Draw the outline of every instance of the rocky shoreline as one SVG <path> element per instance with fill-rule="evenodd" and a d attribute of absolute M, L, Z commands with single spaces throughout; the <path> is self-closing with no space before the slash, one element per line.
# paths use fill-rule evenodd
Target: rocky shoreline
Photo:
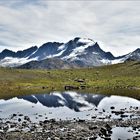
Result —
<path fill-rule="evenodd" d="M 104 121 L 105 120 L 96 120 L 92 121 L 82 120 L 76 120 L 66 121 L 59 120 L 61 121 L 56 121 L 53 119 L 49 120 L 40 121 L 39 123 L 33 123 L 28 120 L 24 121 L 20 123 L 12 122 L 8 121 L 4 123 L 5 122 L 0 122 L 0 140 L 35 140 L 33 139 L 42 140 L 75 140 L 91 140 L 100 139 L 111 140 L 111 137 L 113 132 L 113 128 L 120 127 L 124 128 L 128 128 L 131 127 L 131 132 L 135 134 L 133 138 L 133 140 L 138 140 L 140 137 L 140 121 L 139 119 L 135 119 L 121 120 L 120 119 Z"/>

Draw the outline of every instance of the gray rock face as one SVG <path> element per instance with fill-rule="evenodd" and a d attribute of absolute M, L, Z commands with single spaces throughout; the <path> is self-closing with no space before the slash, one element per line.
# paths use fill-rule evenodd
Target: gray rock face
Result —
<path fill-rule="evenodd" d="M 66 61 L 60 60 L 62 59 L 54 58 L 51 58 L 47 59 L 39 61 L 32 61 L 22 65 L 16 68 L 27 69 L 64 69 L 77 68 L 78 66 L 73 64 Z"/>
<path fill-rule="evenodd" d="M 137 49 L 133 52 L 129 54 L 128 58 L 126 59 L 127 61 L 130 60 L 136 61 L 140 61 L 140 48 Z"/>
<path fill-rule="evenodd" d="M 58 49 L 59 46 L 63 45 L 63 43 L 53 42 L 49 42 L 44 44 L 40 47 L 39 48 L 33 55 L 32 55 L 27 59 L 36 58 L 36 56 L 38 60 L 42 60 L 50 57 L 53 55 L 58 54 L 60 51 Z"/>

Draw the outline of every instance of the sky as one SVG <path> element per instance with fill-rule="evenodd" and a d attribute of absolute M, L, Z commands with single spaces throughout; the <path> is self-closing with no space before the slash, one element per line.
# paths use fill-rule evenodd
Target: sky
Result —
<path fill-rule="evenodd" d="M 0 51 L 6 48 L 14 51 L 21 50 L 28 48 L 35 45 L 40 46 L 45 43 L 51 41 L 62 42 L 66 42 L 76 37 L 90 38 L 97 42 L 103 50 L 112 52 L 114 56 L 118 56 L 129 53 L 140 47 L 140 1 L 136 1 L 117 0 L 113 1 L 109 0 L 80 1 L 80 0 L 75 1 L 69 0 L 62 1 L 58 0 L 54 1 L 40 0 L 0 0 Z"/>

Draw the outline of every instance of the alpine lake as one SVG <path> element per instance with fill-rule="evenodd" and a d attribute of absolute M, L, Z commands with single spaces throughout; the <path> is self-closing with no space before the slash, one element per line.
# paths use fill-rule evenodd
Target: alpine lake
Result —
<path fill-rule="evenodd" d="M 81 93 L 73 91 L 69 91 L 59 92 L 54 91 L 49 93 L 43 94 L 38 94 L 22 96 L 14 97 L 6 99 L 0 99 L 0 138 L 5 139 L 18 139 L 19 137 L 22 139 L 31 139 L 35 138 L 40 139 L 45 139 L 49 140 L 54 139 L 88 139 L 90 140 L 95 139 L 100 140 L 104 139 L 123 140 L 127 139 L 140 140 L 140 101 L 136 99 L 128 97 L 123 96 L 107 95 L 91 93 Z"/>

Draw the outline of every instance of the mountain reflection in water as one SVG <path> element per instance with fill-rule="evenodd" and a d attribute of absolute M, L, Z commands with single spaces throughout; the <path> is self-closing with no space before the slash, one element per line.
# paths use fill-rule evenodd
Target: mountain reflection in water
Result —
<path fill-rule="evenodd" d="M 57 93 L 53 92 L 55 93 L 45 94 L 30 95 L 19 97 L 19 99 L 23 99 L 36 104 L 38 102 L 39 102 L 43 105 L 47 107 L 61 107 L 65 106 L 76 111 L 77 112 L 79 112 L 81 107 L 86 107 L 89 105 L 87 104 L 92 104 L 96 106 L 98 105 L 101 100 L 105 97 L 106 97 L 105 95 L 101 95 L 87 94 L 78 94 L 73 92 L 69 93 L 71 92 L 66 92 L 60 93 L 62 94 L 55 92 Z"/>
<path fill-rule="evenodd" d="M 49 94 L 37 94 L 18 97 L 14 97 L 10 99 L 7 100 L 3 99 L 0 100 L 0 118 L 3 118 L 3 120 L 7 119 L 8 120 L 12 114 L 17 114 L 17 116 L 21 114 L 29 116 L 33 122 L 37 122 L 41 120 L 43 120 L 47 117 L 49 119 L 55 118 L 57 120 L 61 119 L 62 120 L 73 120 L 74 118 L 81 119 L 91 120 L 96 117 L 96 119 L 101 118 L 108 118 L 110 115 L 112 119 L 119 119 L 121 116 L 121 114 L 117 115 L 115 112 L 116 111 L 118 112 L 123 110 L 124 111 L 123 115 L 128 116 L 124 118 L 126 119 L 130 119 L 130 117 L 136 118 L 140 118 L 140 114 L 138 114 L 140 109 L 140 101 L 129 97 L 113 96 L 114 95 L 109 96 L 94 94 L 80 93 L 68 91 L 66 92 L 52 92 Z M 112 111 L 114 111 L 114 112 L 113 114 Z M 40 116 L 42 117 L 37 117 Z"/>

